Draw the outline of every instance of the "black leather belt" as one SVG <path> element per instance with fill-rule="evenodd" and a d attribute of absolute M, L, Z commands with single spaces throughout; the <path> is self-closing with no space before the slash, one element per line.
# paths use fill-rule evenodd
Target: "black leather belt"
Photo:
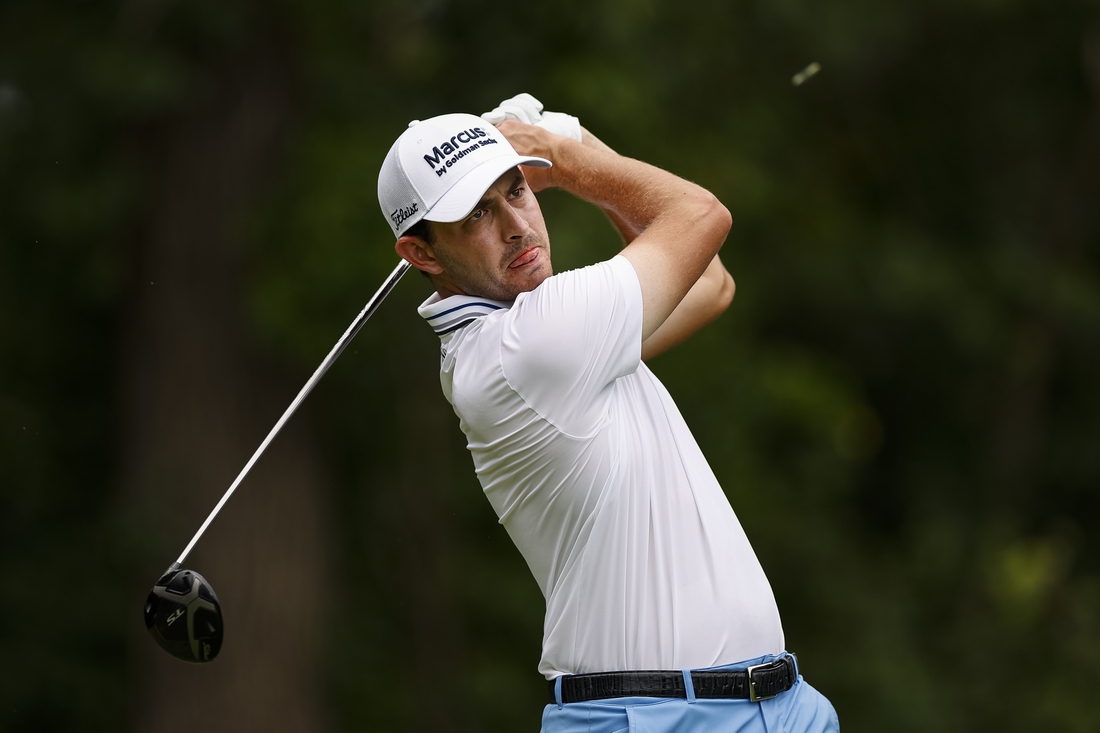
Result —
<path fill-rule="evenodd" d="M 568 703 L 627 697 L 687 698 L 687 694 L 682 671 L 631 671 L 621 672 L 568 675 L 561 677 L 561 697 L 563 703 Z M 793 657 L 785 656 L 775 662 L 751 666 L 743 670 L 709 671 L 694 671 L 690 672 L 695 697 L 699 699 L 747 699 L 755 702 L 771 698 L 791 688 L 796 680 L 797 674 Z M 549 683 L 550 703 L 556 703 L 554 679 Z"/>

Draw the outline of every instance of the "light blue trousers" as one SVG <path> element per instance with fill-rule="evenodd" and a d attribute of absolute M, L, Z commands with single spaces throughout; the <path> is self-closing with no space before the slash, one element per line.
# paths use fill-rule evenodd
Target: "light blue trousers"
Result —
<path fill-rule="evenodd" d="M 695 699 L 691 691 L 687 699 L 639 697 L 623 698 L 576 703 L 546 705 L 542 721 L 542 733 L 838 733 L 839 725 L 836 711 L 825 697 L 803 680 L 799 673 L 794 687 L 774 698 L 762 701 Z M 771 655 L 708 670 L 744 669 L 751 665 L 767 663 L 780 658 Z"/>

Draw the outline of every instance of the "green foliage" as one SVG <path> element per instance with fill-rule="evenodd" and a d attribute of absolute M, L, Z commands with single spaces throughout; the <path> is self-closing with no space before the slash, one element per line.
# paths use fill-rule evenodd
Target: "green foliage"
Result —
<path fill-rule="evenodd" d="M 726 201 L 736 220 L 722 257 L 739 283 L 731 312 L 655 364 L 724 485 L 775 588 L 788 638 L 808 679 L 834 701 L 847 731 L 1095 731 L 1100 711 L 1090 684 L 1100 673 L 1100 547 L 1096 532 L 1100 411 L 1095 365 L 1100 359 L 1100 45 L 1096 4 L 1080 1 L 842 3 L 613 0 L 499 6 L 484 2 L 37 2 L 14 0 L 0 6 L 0 570 L 0 730 L 116 730 L 129 713 L 139 661 L 126 642 L 139 616 L 113 578 L 134 572 L 132 526 L 119 485 L 126 425 L 120 394 L 127 330 L 139 289 L 140 244 L 162 193 L 153 189 L 167 137 L 225 90 L 225 80 L 250 63 L 272 67 L 293 88 L 290 130 L 272 153 L 271 175 L 240 218 L 244 279 L 239 302 L 252 348 L 305 378 L 397 259 L 375 199 L 375 175 L 387 148 L 408 120 L 459 109 L 478 112 L 521 90 L 574 115 L 613 147 L 697 181 Z M 543 691 L 537 671 L 542 598 L 481 495 L 455 421 L 437 390 L 435 340 L 413 312 L 427 284 L 410 275 L 311 399 L 312 422 L 333 480 L 334 599 L 323 673 L 337 729 L 427 730 L 431 703 L 387 687 L 396 676 L 443 668 L 457 692 L 447 699 L 456 730 L 534 729 Z M 618 244 L 601 216 L 563 194 L 543 195 L 558 270 L 608 257 Z M 98 598 L 78 613 L 57 593 L 80 570 L 99 580 Z M 824 71 L 796 89 L 789 76 L 816 59 Z M 412 431 L 431 437 L 430 449 L 398 440 Z M 426 461 L 441 467 L 428 486 L 417 480 Z"/>

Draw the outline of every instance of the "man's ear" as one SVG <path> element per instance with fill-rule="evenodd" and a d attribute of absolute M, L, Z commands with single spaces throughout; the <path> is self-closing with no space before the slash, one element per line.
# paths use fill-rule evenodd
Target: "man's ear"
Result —
<path fill-rule="evenodd" d="M 443 272 L 443 268 L 435 258 L 433 248 L 422 239 L 406 235 L 399 238 L 395 244 L 395 249 L 400 256 L 418 269 L 430 275 L 437 275 Z"/>

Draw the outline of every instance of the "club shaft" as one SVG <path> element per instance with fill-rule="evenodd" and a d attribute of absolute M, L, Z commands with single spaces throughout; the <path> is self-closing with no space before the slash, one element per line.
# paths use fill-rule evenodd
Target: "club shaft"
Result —
<path fill-rule="evenodd" d="M 408 262 L 401 260 L 345 332 L 300 391 L 293 401 L 282 415 L 201 526 L 177 560 L 177 564 L 182 564 L 222 508 L 281 429 L 393 288 L 410 267 Z"/>

